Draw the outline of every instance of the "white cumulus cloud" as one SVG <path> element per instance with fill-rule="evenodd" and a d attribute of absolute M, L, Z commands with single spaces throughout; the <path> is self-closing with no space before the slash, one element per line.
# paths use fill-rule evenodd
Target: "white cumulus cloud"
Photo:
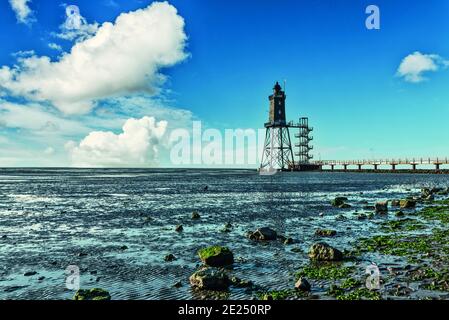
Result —
<path fill-rule="evenodd" d="M 424 73 L 429 72 L 434 72 L 438 71 L 442 67 L 447 67 L 449 61 L 446 61 L 440 56 L 436 54 L 424 54 L 420 52 L 416 51 L 403 59 L 397 71 L 397 76 L 404 78 L 408 82 L 417 83 L 421 82 L 425 80 Z"/>
<path fill-rule="evenodd" d="M 17 21 L 21 23 L 28 24 L 31 20 L 32 11 L 30 8 L 28 4 L 32 0 L 9 0 L 9 2 L 16 15 Z"/>
<path fill-rule="evenodd" d="M 92 132 L 87 136 L 78 144 L 72 141 L 66 143 L 66 148 L 70 154 L 73 166 L 78 167 L 120 167 L 127 166 L 138 167 L 156 164 L 160 144 L 163 139 L 166 132 L 168 123 L 164 121 L 157 122 L 154 117 L 146 116 L 140 119 L 131 119 L 127 120 L 123 127 L 123 133 L 117 134 L 112 132 L 98 131 Z"/>
<path fill-rule="evenodd" d="M 45 56 L 18 57 L 18 62 L 14 67 L 4 66 L 0 68 L 0 91 L 5 91 L 10 95 L 22 97 L 32 101 L 49 102 L 55 107 L 66 114 L 80 114 L 87 113 L 95 106 L 95 102 L 103 99 L 138 93 L 155 94 L 165 77 L 158 72 L 161 68 L 174 65 L 187 57 L 185 50 L 187 37 L 184 31 L 184 19 L 178 15 L 176 8 L 165 2 L 155 2 L 148 7 L 120 15 L 114 23 L 106 22 L 99 27 L 95 35 L 86 40 L 75 43 L 70 52 L 62 55 L 56 62 Z"/>

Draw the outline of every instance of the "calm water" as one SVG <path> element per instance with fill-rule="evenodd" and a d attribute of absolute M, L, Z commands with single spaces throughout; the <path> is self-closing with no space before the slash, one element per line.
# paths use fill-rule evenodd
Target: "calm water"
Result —
<path fill-rule="evenodd" d="M 363 212 L 364 201 L 373 202 L 412 194 L 424 186 L 449 186 L 449 175 L 330 173 L 286 173 L 271 177 L 260 176 L 253 170 L 98 170 L 0 169 L 0 299 L 71 299 L 73 292 L 65 288 L 66 266 L 77 265 L 81 270 L 81 288 L 101 287 L 110 291 L 114 299 L 193 299 L 199 297 L 189 288 L 188 277 L 197 269 L 199 261 L 196 252 L 201 247 L 216 244 L 226 245 L 232 249 L 236 257 L 233 273 L 243 279 L 251 280 L 265 289 L 291 288 L 294 272 L 307 262 L 307 249 L 315 240 L 314 231 L 317 227 L 332 228 L 339 231 L 339 237 L 327 241 L 343 249 L 349 249 L 356 238 L 373 232 L 371 222 L 354 220 L 354 211 Z M 245 238 L 246 232 L 263 226 L 269 226 L 297 241 L 294 245 L 286 246 L 278 242 L 267 245 L 255 244 Z M 332 198 L 343 195 L 349 198 L 353 208 L 345 211 L 333 208 L 328 204 Z M 255 296 L 242 289 L 231 289 L 230 298 L 241 299 Z M 230 233 L 220 232 L 226 222 L 230 222 L 235 226 Z M 179 259 L 170 263 L 164 262 L 164 256 L 173 253 Z M 201 214 L 201 220 L 192 222 L 190 215 L 195 210 Z M 336 216 L 342 213 L 351 219 L 344 221 L 336 221 Z M 173 230 L 178 223 L 184 225 L 184 232 L 178 233 Z M 172 287 L 178 280 L 184 284 L 180 289 Z M 25 277 L 25 272 L 36 271 L 36 275 Z M 292 252 L 291 248 L 300 248 L 304 253 Z"/>

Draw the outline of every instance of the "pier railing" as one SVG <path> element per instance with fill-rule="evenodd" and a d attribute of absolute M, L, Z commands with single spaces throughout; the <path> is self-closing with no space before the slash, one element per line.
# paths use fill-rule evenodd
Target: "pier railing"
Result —
<path fill-rule="evenodd" d="M 411 165 L 414 171 L 418 165 L 434 165 L 438 171 L 441 165 L 449 164 L 449 157 L 437 157 L 435 158 L 410 158 L 388 159 L 375 159 L 353 160 L 322 160 L 314 161 L 313 164 L 321 166 L 330 166 L 333 171 L 335 166 L 342 166 L 346 170 L 350 166 L 358 166 L 358 169 L 361 170 L 363 166 L 369 165 L 374 167 L 377 171 L 378 166 L 385 165 L 392 166 L 392 169 L 395 170 L 397 165 Z"/>

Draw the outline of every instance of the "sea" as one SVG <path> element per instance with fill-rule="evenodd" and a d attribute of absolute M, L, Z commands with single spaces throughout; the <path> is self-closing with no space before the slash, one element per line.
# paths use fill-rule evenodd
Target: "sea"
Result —
<path fill-rule="evenodd" d="M 317 241 L 314 231 L 318 228 L 336 229 L 339 236 L 325 241 L 342 250 L 350 250 L 360 237 L 368 236 L 375 232 L 376 225 L 369 220 L 360 220 L 353 218 L 364 211 L 363 207 L 381 200 L 400 198 L 419 193 L 422 187 L 449 186 L 449 175 L 376 173 L 306 172 L 286 172 L 271 176 L 261 176 L 254 170 L 174 169 L 0 169 L 0 299 L 64 300 L 72 298 L 78 281 L 81 288 L 102 288 L 109 291 L 114 300 L 148 300 L 203 299 L 205 294 L 191 288 L 188 277 L 202 265 L 196 251 L 212 245 L 225 245 L 234 252 L 235 262 L 230 272 L 234 276 L 251 281 L 262 291 L 287 289 L 294 286 L 295 272 L 309 263 L 307 253 L 310 246 Z M 286 245 L 280 241 L 260 243 L 249 240 L 246 233 L 262 227 L 269 227 L 294 240 L 294 244 Z M 232 287 L 227 294 L 228 299 L 255 299 L 258 293 L 253 290 Z M 352 208 L 344 210 L 332 207 L 330 201 L 339 196 L 347 197 Z M 172 253 L 177 259 L 167 263 L 164 258 Z M 200 213 L 200 219 L 194 221 L 191 217 L 193 211 Z M 175 232 L 176 225 L 183 225 L 183 232 Z M 225 226 L 228 222 L 233 226 L 225 233 Z M 365 271 L 362 267 L 359 271 L 362 276 Z M 348 219 L 336 219 L 343 215 Z"/>

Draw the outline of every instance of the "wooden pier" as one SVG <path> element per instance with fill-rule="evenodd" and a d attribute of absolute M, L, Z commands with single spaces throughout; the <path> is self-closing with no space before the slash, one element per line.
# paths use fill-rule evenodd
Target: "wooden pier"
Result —
<path fill-rule="evenodd" d="M 445 157 L 446 158 L 415 158 L 393 159 L 369 160 L 323 160 L 315 161 L 312 163 L 321 167 L 319 168 L 328 167 L 332 171 L 336 170 L 337 166 L 345 171 L 349 170 L 352 165 L 357 171 L 362 171 L 364 166 L 371 166 L 376 172 L 379 168 L 379 166 L 385 166 L 383 165 L 391 166 L 391 171 L 396 171 L 398 165 L 405 165 L 410 166 L 412 171 L 416 171 L 419 164 L 420 165 L 430 165 L 435 166 L 435 171 L 440 171 L 442 165 L 446 165 L 449 164 L 449 158 Z"/>

